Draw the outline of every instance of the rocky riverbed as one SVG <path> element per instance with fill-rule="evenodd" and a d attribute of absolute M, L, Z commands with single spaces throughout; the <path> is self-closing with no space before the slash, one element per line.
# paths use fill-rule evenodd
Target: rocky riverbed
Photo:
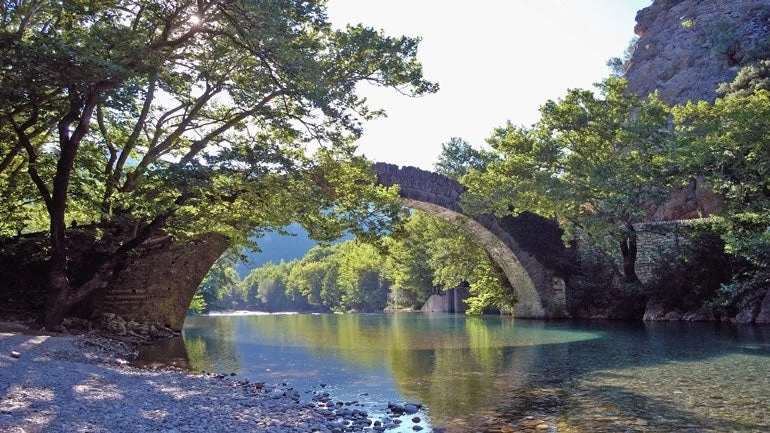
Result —
<path fill-rule="evenodd" d="M 140 369 L 128 366 L 128 359 L 136 355 L 136 346 L 93 334 L 73 335 L 35 333 L 20 324 L 0 323 L 0 432 L 17 433 L 52 432 L 157 432 L 172 433 L 195 432 L 339 432 L 423 430 L 411 421 L 419 418 L 419 405 L 394 405 L 388 416 L 374 419 L 361 407 L 352 402 L 339 402 L 321 389 L 316 391 L 310 402 L 300 402 L 300 391 L 283 386 L 250 381 L 245 378 L 223 374 L 193 375 L 178 371 Z"/>

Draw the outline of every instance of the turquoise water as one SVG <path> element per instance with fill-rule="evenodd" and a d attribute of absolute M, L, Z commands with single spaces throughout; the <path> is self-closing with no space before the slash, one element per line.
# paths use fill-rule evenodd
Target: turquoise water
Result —
<path fill-rule="evenodd" d="M 325 389 L 337 400 L 358 401 L 372 414 L 384 413 L 386 402 L 416 401 L 427 405 L 422 425 L 445 426 L 449 432 L 482 431 L 547 431 L 570 432 L 595 431 L 644 432 L 671 431 L 694 432 L 770 432 L 770 328 L 715 323 L 673 323 L 545 321 L 519 320 L 498 316 L 412 314 L 275 315 L 188 317 L 183 332 L 184 341 L 171 341 L 142 353 L 143 361 L 178 362 L 195 371 L 237 373 L 236 377 L 275 383 L 285 383 L 304 393 Z"/>

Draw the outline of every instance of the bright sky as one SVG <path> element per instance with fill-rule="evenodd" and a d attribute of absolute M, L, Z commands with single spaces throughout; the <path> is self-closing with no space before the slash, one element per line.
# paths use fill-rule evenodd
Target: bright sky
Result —
<path fill-rule="evenodd" d="M 365 92 L 372 106 L 386 109 L 389 117 L 365 123 L 364 135 L 358 143 L 360 151 L 372 160 L 431 169 L 441 151 L 441 144 L 456 135 L 480 148 L 495 127 L 504 126 L 508 120 L 518 125 L 531 125 L 539 118 L 538 108 L 548 100 L 562 97 L 569 88 L 589 88 L 608 75 L 607 59 L 621 56 L 633 36 L 636 11 L 650 5 L 651 0 L 328 0 L 328 14 L 331 22 L 339 26 L 361 23 L 395 36 L 421 36 L 419 55 L 427 79 L 440 83 L 439 93 L 418 98 L 406 97 L 391 90 L 373 89 Z"/>

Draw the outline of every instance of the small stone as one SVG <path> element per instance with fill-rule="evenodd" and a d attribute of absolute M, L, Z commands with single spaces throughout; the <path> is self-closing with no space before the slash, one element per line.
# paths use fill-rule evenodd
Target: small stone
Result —
<path fill-rule="evenodd" d="M 536 425 L 535 429 L 538 431 L 544 431 L 548 430 L 548 425 L 546 424 L 541 424 L 543 423 Z"/>
<path fill-rule="evenodd" d="M 11 357 L 16 359 L 20 358 L 21 355 L 22 354 L 16 351 L 12 351 L 10 355 Z"/>
<path fill-rule="evenodd" d="M 411 419 L 413 423 L 419 423 L 421 420 L 422 419 L 418 416 L 416 416 Z"/>

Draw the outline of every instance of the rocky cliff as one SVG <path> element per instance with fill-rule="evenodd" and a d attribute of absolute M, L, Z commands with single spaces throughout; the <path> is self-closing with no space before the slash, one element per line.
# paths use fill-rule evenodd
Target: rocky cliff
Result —
<path fill-rule="evenodd" d="M 655 0 L 652 5 L 639 11 L 636 17 L 635 31 L 639 39 L 626 72 L 630 91 L 644 96 L 658 89 L 663 100 L 670 104 L 701 100 L 713 101 L 717 97 L 716 89 L 719 84 L 731 81 L 741 66 L 754 61 L 770 57 L 770 0 Z"/>
<path fill-rule="evenodd" d="M 770 0 L 655 0 L 652 5 L 637 12 L 635 31 L 639 38 L 628 65 L 625 75 L 629 83 L 629 90 L 642 96 L 657 90 L 664 101 L 672 105 L 697 100 L 713 101 L 717 96 L 717 88 L 720 84 L 732 81 L 739 69 L 744 65 L 770 57 Z M 693 179 L 692 184 L 675 192 L 669 201 L 658 207 L 649 209 L 648 220 L 653 221 L 665 221 L 709 216 L 721 206 L 721 197 L 701 187 L 700 179 Z"/>

